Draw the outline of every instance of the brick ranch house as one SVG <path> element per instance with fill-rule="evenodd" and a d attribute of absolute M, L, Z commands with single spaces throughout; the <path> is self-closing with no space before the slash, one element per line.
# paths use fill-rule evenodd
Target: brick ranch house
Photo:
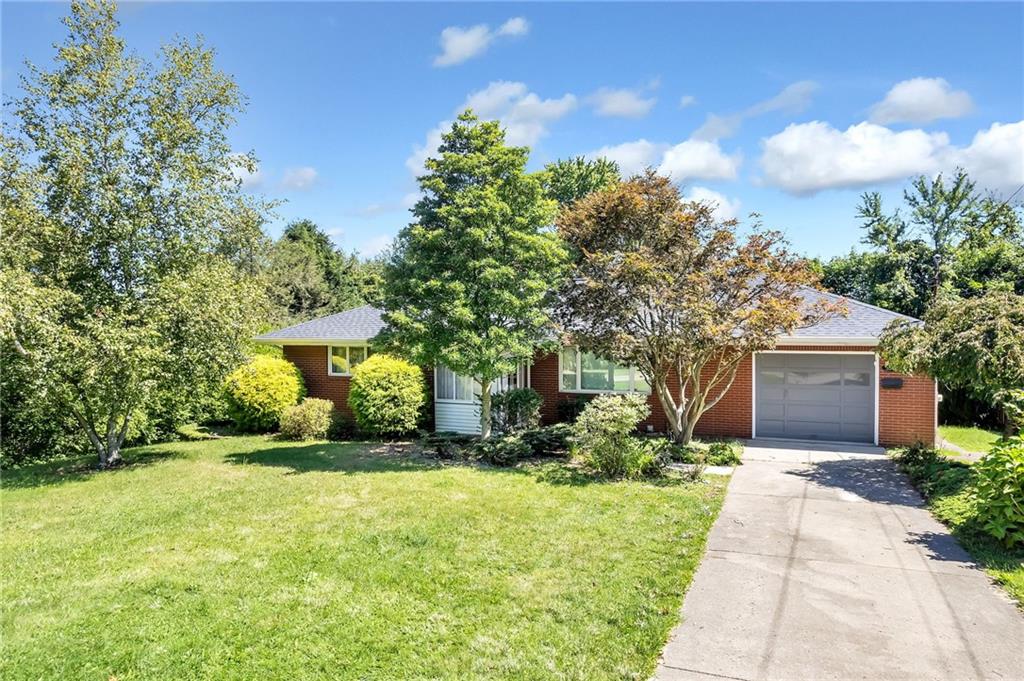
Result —
<path fill-rule="evenodd" d="M 935 382 L 929 377 L 897 374 L 886 369 L 876 351 L 881 332 L 890 321 L 908 317 L 847 298 L 848 313 L 780 338 L 774 350 L 749 356 L 741 364 L 735 381 L 721 401 L 701 418 L 695 430 L 698 435 L 755 438 L 809 439 L 893 446 L 924 442 L 932 445 L 936 440 L 938 395 Z M 271 332 L 256 338 L 258 342 L 282 346 L 285 357 L 298 366 L 303 375 L 309 396 L 331 399 L 340 411 L 349 412 L 347 401 L 351 369 L 368 356 L 373 338 L 383 329 L 382 311 L 368 305 Z M 563 405 L 600 393 L 637 391 L 651 393 L 640 372 L 565 346 L 560 352 L 537 352 L 531 363 L 499 383 L 498 387 L 528 386 L 543 396 L 542 413 L 544 424 L 558 422 Z M 434 428 L 439 431 L 479 433 L 479 404 L 474 395 L 475 382 L 440 365 L 427 373 L 434 410 Z M 641 427 L 654 432 L 666 431 L 666 419 L 655 395 L 650 394 L 651 416 Z M 832 294 L 808 290 L 805 299 L 821 296 L 840 300 Z"/>

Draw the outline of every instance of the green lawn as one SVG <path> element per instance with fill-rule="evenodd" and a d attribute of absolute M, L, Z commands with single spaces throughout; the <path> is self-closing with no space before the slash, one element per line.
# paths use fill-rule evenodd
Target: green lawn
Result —
<path fill-rule="evenodd" d="M 954 426 L 945 425 L 939 427 L 940 436 L 949 442 L 971 452 L 985 453 L 1002 437 L 999 433 L 976 427 Z"/>
<path fill-rule="evenodd" d="M 997 583 L 1001 584 L 1024 610 L 1024 547 L 1008 549 L 980 528 L 974 518 L 974 507 L 969 488 L 970 478 L 970 463 L 950 459 L 944 455 L 925 465 L 908 466 L 897 458 L 899 464 L 925 498 L 932 513 L 949 528 L 960 543 Z"/>
<path fill-rule="evenodd" d="M 658 483 L 593 481 L 557 463 L 511 470 L 448 466 L 392 452 L 387 445 L 285 443 L 259 437 L 234 437 L 129 450 L 130 467 L 110 472 L 54 471 L 54 466 L 4 473 L 1 569 L 3 679 L 396 678 L 648 678 L 673 623 L 725 491 L 721 477 L 699 485 L 675 480 Z"/>

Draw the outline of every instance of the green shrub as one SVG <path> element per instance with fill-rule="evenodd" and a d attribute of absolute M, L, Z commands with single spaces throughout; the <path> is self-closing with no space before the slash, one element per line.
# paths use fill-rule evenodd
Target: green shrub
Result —
<path fill-rule="evenodd" d="M 670 442 L 663 438 L 654 439 L 650 438 L 640 439 L 633 438 L 633 442 L 627 453 L 625 476 L 634 479 L 656 477 L 662 474 L 669 460 Z"/>
<path fill-rule="evenodd" d="M 286 360 L 267 356 L 257 356 L 230 374 L 225 381 L 225 394 L 229 415 L 239 429 L 249 431 L 267 431 L 277 427 L 286 409 L 298 403 L 305 393 L 302 376 L 296 366 Z"/>
<path fill-rule="evenodd" d="M 1024 439 L 1018 436 L 998 443 L 981 460 L 974 464 L 975 482 L 974 495 L 978 518 L 986 532 L 1000 540 L 1008 547 L 1024 543 Z"/>
<path fill-rule="evenodd" d="M 538 392 L 530 388 L 515 388 L 492 396 L 491 409 L 492 426 L 497 433 L 516 433 L 526 430 L 536 428 L 540 422 L 540 409 L 542 398 Z"/>
<path fill-rule="evenodd" d="M 525 442 L 517 435 L 507 435 L 494 437 L 479 441 L 473 445 L 473 454 L 487 463 L 498 466 L 513 466 L 522 458 L 529 456 L 532 452 L 530 445 Z"/>
<path fill-rule="evenodd" d="M 331 425 L 334 406 L 330 400 L 315 398 L 308 398 L 298 404 L 288 408 L 283 415 L 280 422 L 280 433 L 285 439 L 298 440 L 321 440 L 326 438 Z"/>
<path fill-rule="evenodd" d="M 331 416 L 331 422 L 327 432 L 327 439 L 333 441 L 345 441 L 353 439 L 356 435 L 357 428 L 353 418 L 349 415 L 336 409 Z"/>
<path fill-rule="evenodd" d="M 636 430 L 638 423 L 650 413 L 646 396 L 638 394 L 622 395 L 602 395 L 595 398 L 583 409 L 572 429 L 574 447 L 581 454 L 585 461 L 603 475 L 610 477 L 620 477 L 627 474 L 631 457 L 636 456 L 639 443 L 632 435 Z"/>
<path fill-rule="evenodd" d="M 519 433 L 519 437 L 530 446 L 534 456 L 562 456 L 568 453 L 569 447 L 569 440 L 572 434 L 572 429 L 569 424 L 559 423 L 550 426 L 528 430 Z"/>
<path fill-rule="evenodd" d="M 397 435 L 410 433 L 415 430 L 426 395 L 423 374 L 420 368 L 403 360 L 382 354 L 374 354 L 353 369 L 348 400 L 359 429 L 367 433 L 377 435 Z"/>
<path fill-rule="evenodd" d="M 738 465 L 741 461 L 741 446 L 738 442 L 729 440 L 730 441 L 717 441 L 713 442 L 708 446 L 706 460 L 708 465 L 721 466 Z"/>

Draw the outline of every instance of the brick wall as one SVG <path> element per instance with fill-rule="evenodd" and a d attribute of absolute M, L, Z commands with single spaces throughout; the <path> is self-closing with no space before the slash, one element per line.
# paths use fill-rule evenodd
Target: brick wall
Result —
<path fill-rule="evenodd" d="M 332 400 L 337 409 L 348 416 L 353 415 L 347 402 L 350 382 L 350 376 L 330 376 L 327 369 L 327 346 L 283 346 L 284 357 L 296 365 L 303 376 L 308 396 Z M 429 430 L 433 429 L 434 414 L 433 403 L 433 369 L 423 370 L 427 391 L 427 398 L 424 410 L 422 425 Z"/>
<path fill-rule="evenodd" d="M 284 357 L 296 365 L 302 373 L 308 396 L 332 400 L 339 411 L 351 416 L 351 411 L 347 403 L 350 380 L 349 376 L 332 376 L 328 374 L 327 353 L 327 346 L 283 346 Z"/>
<path fill-rule="evenodd" d="M 898 390 L 879 389 L 879 444 L 885 446 L 914 443 L 917 439 L 931 444 L 935 441 L 936 420 L 935 383 L 927 377 L 898 375 L 883 369 L 880 377 L 899 377 L 903 379 L 903 387 Z M 720 402 L 703 415 L 695 430 L 698 435 L 723 436 L 746 438 L 751 437 L 752 405 L 752 361 L 747 357 L 740 365 L 734 383 Z M 531 385 L 543 396 L 542 419 L 547 424 L 558 421 L 558 405 L 560 401 L 577 398 L 580 394 L 561 392 L 558 368 L 558 355 L 554 353 L 538 353 L 531 369 Z M 652 414 L 640 427 L 652 426 L 655 431 L 662 432 L 668 428 L 662 407 L 653 393 L 649 399 Z M 780 350 L 797 352 L 816 351 L 846 352 L 851 351 L 872 351 L 871 347 L 815 346 L 783 346 Z M 678 390 L 678 381 L 670 383 L 672 390 Z"/>
<path fill-rule="evenodd" d="M 935 442 L 937 417 L 934 381 L 927 377 L 900 375 L 883 368 L 879 376 L 903 378 L 903 386 L 899 389 L 879 389 L 879 445 L 886 446 L 911 444 L 919 440 L 929 444 Z M 698 435 L 750 438 L 751 434 L 752 404 L 752 361 L 747 357 L 740 365 L 735 381 L 723 399 L 700 419 L 696 429 Z M 297 365 L 303 375 L 309 396 L 331 399 L 338 409 L 347 414 L 351 413 L 347 403 L 350 377 L 327 375 L 327 349 L 323 346 L 284 346 L 284 356 Z M 531 386 L 543 396 L 542 419 L 546 425 L 558 421 L 558 405 L 561 401 L 578 398 L 580 394 L 561 392 L 557 353 L 538 353 L 531 368 Z M 650 426 L 657 432 L 667 431 L 667 422 L 657 396 L 649 396 L 651 415 L 640 427 Z M 870 347 L 818 346 L 787 346 L 778 349 L 788 351 L 871 351 Z M 432 396 L 433 383 L 432 370 L 425 372 L 430 397 L 425 412 L 429 422 L 433 419 Z M 678 382 L 673 381 L 670 387 L 678 391 Z"/>
<path fill-rule="evenodd" d="M 879 445 L 884 446 L 908 445 L 919 441 L 929 444 L 934 444 L 936 439 L 937 419 L 936 386 L 933 380 L 925 376 L 909 376 L 888 371 L 884 366 L 880 369 L 880 378 L 895 377 L 904 379 L 901 389 L 888 389 L 879 387 Z"/>

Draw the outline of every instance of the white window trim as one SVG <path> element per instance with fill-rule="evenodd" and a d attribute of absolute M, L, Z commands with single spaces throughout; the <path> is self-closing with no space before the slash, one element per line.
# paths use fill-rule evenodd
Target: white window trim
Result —
<path fill-rule="evenodd" d="M 333 371 L 332 352 L 332 348 L 337 347 L 346 347 L 346 361 L 348 361 L 348 348 L 353 347 L 364 347 L 369 353 L 370 345 L 366 342 L 345 342 L 327 345 L 326 350 L 327 372 L 329 376 L 336 377 L 351 377 L 351 371 L 342 373 Z"/>
<path fill-rule="evenodd" d="M 474 390 L 473 397 L 468 400 L 463 400 L 451 398 L 438 398 L 438 386 L 437 382 L 438 378 L 438 368 L 449 370 L 455 377 L 460 375 L 448 368 L 441 365 L 435 365 L 434 374 L 434 399 L 435 403 L 457 404 L 479 404 L 480 402 L 475 391 L 479 389 L 479 382 L 474 379 Z"/>
<path fill-rule="evenodd" d="M 636 378 L 639 373 L 635 367 L 630 367 L 630 390 L 620 390 L 608 389 L 602 390 L 581 388 L 582 374 L 582 352 L 577 348 L 566 346 L 558 350 L 558 391 L 567 394 L 630 394 L 635 393 L 643 395 L 649 395 L 653 393 L 653 387 L 646 391 L 636 389 Z M 571 390 L 566 389 L 562 383 L 563 369 L 563 352 L 566 348 L 576 351 L 576 388 Z"/>

